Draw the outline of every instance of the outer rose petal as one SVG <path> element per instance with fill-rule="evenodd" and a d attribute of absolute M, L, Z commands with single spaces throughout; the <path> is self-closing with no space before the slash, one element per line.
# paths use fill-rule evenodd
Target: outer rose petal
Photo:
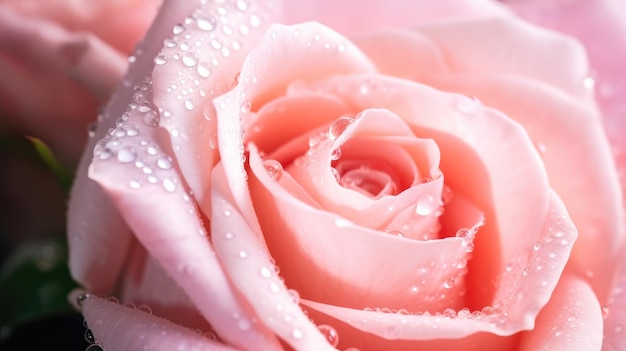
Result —
<path fill-rule="evenodd" d="M 91 296 L 82 302 L 82 312 L 87 323 L 99 345 L 108 350 L 161 350 L 166 351 L 173 350 L 208 351 L 233 351 L 238 350 L 201 335 L 194 331 L 142 311 L 126 307 L 94 296 Z"/>
<path fill-rule="evenodd" d="M 139 44 L 135 53 L 136 60 L 132 63 L 121 87 L 113 95 L 106 108 L 93 138 L 89 139 L 76 175 L 69 204 L 68 215 L 68 223 L 69 263 L 72 276 L 89 290 L 95 292 L 108 292 L 113 288 L 120 272 L 131 238 L 128 228 L 111 202 L 98 185 L 87 177 L 87 171 L 93 156 L 94 146 L 107 132 L 125 112 L 133 97 L 135 86 L 142 82 L 154 66 L 153 59 L 161 48 L 161 41 L 176 23 L 180 22 L 196 5 L 190 2 L 181 2 L 168 0 L 164 2 L 163 6 L 144 40 Z"/>
<path fill-rule="evenodd" d="M 219 158 L 216 148 L 216 125 L 217 119 L 210 99 L 220 95 L 232 87 L 248 53 L 257 43 L 271 22 L 271 18 L 276 17 L 277 4 L 272 1 L 260 1 L 245 3 L 232 0 L 218 3 L 211 2 L 202 6 L 175 27 L 173 35 L 163 36 L 165 45 L 154 61 L 157 63 L 152 74 L 154 89 L 154 102 L 161 114 L 160 125 L 170 132 L 174 153 L 189 186 L 206 215 L 210 215 L 210 173 Z"/>
<path fill-rule="evenodd" d="M 605 321 L 603 351 L 618 351 L 626 349 L 626 259 L 626 255 L 622 254 L 618 261 L 618 265 L 615 269 L 611 289 L 611 293 L 609 297 L 606 311 L 608 314 Z M 626 246 L 623 246 L 621 252 L 626 252 Z"/>
<path fill-rule="evenodd" d="M 254 230 L 234 205 L 233 198 L 228 189 L 228 183 L 221 164 L 214 169 L 212 182 L 213 196 L 213 212 L 211 229 L 213 245 L 231 280 L 257 313 L 261 322 L 271 329 L 294 349 L 301 350 L 332 350 L 326 339 L 302 311 L 278 275 L 260 234 Z M 239 314 L 239 326 L 243 331 L 250 327 L 250 320 Z"/>
<path fill-rule="evenodd" d="M 622 214 L 624 206 L 619 197 L 619 184 L 606 140 L 598 119 L 588 86 L 584 84 L 588 69 L 584 49 L 580 44 L 557 33 L 531 27 L 517 20 L 507 18 L 447 23 L 443 25 L 422 26 L 415 32 L 387 32 L 357 38 L 357 43 L 366 50 L 383 72 L 419 81 L 442 90 L 457 92 L 477 97 L 487 105 L 502 111 L 523 125 L 542 155 L 551 185 L 561 196 L 579 229 L 580 237 L 572 260 L 582 274 L 592 277 L 594 289 L 603 302 L 606 298 L 611 272 L 604 267 L 612 266 L 625 233 Z M 376 55 L 375 48 L 388 41 L 401 41 L 403 45 L 414 48 L 408 58 L 397 52 L 393 57 L 393 66 L 389 65 L 384 56 Z M 436 62 L 434 73 L 411 63 L 423 60 Z M 559 62 L 559 66 L 553 67 L 536 55 L 537 50 L 552 57 L 551 61 Z M 508 34 L 507 40 L 498 40 L 494 33 Z M 464 45 L 473 45 L 469 58 L 466 50 L 462 50 Z M 437 59 L 441 56 L 448 58 L 445 62 Z M 481 37 L 482 31 L 491 33 Z M 598 256 L 593 252 L 606 252 Z M 486 36 L 494 41 L 485 41 Z"/>
<path fill-rule="evenodd" d="M 602 329 L 603 325 L 601 309 L 596 296 L 588 284 L 581 279 L 568 275 L 564 275 L 552 296 L 550 301 L 540 313 L 537 319 L 535 330 L 523 333 L 518 351 L 536 351 L 563 350 L 580 351 L 599 350 L 602 343 Z"/>
<path fill-rule="evenodd" d="M 280 347 L 272 334 L 259 324 L 251 323 L 246 330 L 240 330 L 234 314 L 253 321 L 255 315 L 239 299 L 230 286 L 226 275 L 216 258 L 209 241 L 194 199 L 189 194 L 177 166 L 170 157 L 172 153 L 165 131 L 152 125 L 145 125 L 145 112 L 141 107 L 152 98 L 149 88 L 139 89 L 134 99 L 136 109 L 130 109 L 125 120 L 96 148 L 89 172 L 90 177 L 98 182 L 108 194 L 137 238 L 159 262 L 171 277 L 186 293 L 212 326 L 226 342 L 247 350 L 256 348 L 276 350 Z"/>
<path fill-rule="evenodd" d="M 154 257 L 149 255 L 146 250 L 141 244 L 134 242 L 128 256 L 130 260 L 126 261 L 124 276 L 120 287 L 119 300 L 124 303 L 132 303 L 136 305 L 145 304 L 151 308 L 153 314 L 183 326 L 196 330 L 208 331 L 212 329 L 193 302 L 182 289 L 168 274 Z"/>
<path fill-rule="evenodd" d="M 569 34 L 581 40 L 586 47 L 593 71 L 591 73 L 596 82 L 596 96 L 600 104 L 607 133 L 614 149 L 620 171 L 624 197 L 626 197 L 626 151 L 626 140 L 623 136 L 623 131 L 626 127 L 626 77 L 623 73 L 623 59 L 626 55 L 626 12 L 623 11 L 625 4 L 623 0 L 608 0 L 586 1 L 582 0 L 528 1 L 509 0 L 504 2 L 522 17 L 532 22 Z"/>
<path fill-rule="evenodd" d="M 369 31 L 378 27 L 402 27 L 411 26 L 421 23 L 461 17 L 480 17 L 509 14 L 507 10 L 495 1 L 476 0 L 470 1 L 448 0 L 439 1 L 419 0 L 389 0 L 385 1 L 373 0 L 361 0 L 341 1 L 323 0 L 313 1 L 292 0 L 284 2 L 284 12 L 287 23 L 295 23 L 314 20 L 319 21 L 346 34 L 351 34 Z"/>

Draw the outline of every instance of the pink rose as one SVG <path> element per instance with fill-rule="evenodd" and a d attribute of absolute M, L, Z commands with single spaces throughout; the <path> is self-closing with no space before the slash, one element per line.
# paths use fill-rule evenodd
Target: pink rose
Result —
<path fill-rule="evenodd" d="M 3 126 L 41 138 L 69 164 L 76 163 L 87 138 L 85 131 L 102 103 L 106 102 L 117 85 L 127 67 L 127 57 L 136 43 L 143 35 L 156 13 L 160 0 L 122 1 L 118 0 L 101 2 L 56 0 L 52 1 L 24 0 L 1 0 L 0 6 L 0 116 Z"/>
<path fill-rule="evenodd" d="M 620 350 L 626 341 L 620 316 L 624 314 L 624 206 L 615 164 L 601 124 L 584 48 L 577 40 L 523 22 L 497 3 L 485 1 L 341 2 L 270 2 L 234 0 L 195 4 L 166 1 L 125 79 L 131 83 L 114 94 L 89 145 L 75 181 L 69 212 L 70 265 L 74 276 L 90 293 L 75 296 L 98 343 L 105 349 L 136 349 L 355 350 L 537 350 Z M 123 302 L 150 305 L 152 314 L 97 297 L 101 293 L 113 294 Z"/>

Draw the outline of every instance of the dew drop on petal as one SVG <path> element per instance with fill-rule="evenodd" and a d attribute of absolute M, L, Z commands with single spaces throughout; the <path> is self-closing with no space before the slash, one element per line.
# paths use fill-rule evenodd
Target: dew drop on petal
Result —
<path fill-rule="evenodd" d="M 342 155 L 342 152 L 340 148 L 336 148 L 331 151 L 330 159 L 333 161 L 335 161 L 340 159 Z"/>
<path fill-rule="evenodd" d="M 283 168 L 280 162 L 276 160 L 272 159 L 268 159 L 263 162 L 263 166 L 264 166 L 269 176 L 276 181 L 280 180 L 281 177 L 283 172 Z"/>
<path fill-rule="evenodd" d="M 324 325 L 319 325 L 318 328 L 322 335 L 326 338 L 328 342 L 331 346 L 335 347 L 337 346 L 339 341 L 339 337 L 337 331 L 331 326 L 323 324 Z"/>
<path fill-rule="evenodd" d="M 213 17 L 201 17 L 196 20 L 196 24 L 198 28 L 204 31 L 211 31 L 215 30 L 217 23 L 216 19 Z"/>
<path fill-rule="evenodd" d="M 337 139 L 349 126 L 351 124 L 354 122 L 354 119 L 350 117 L 344 116 L 345 117 L 341 117 L 333 122 L 330 126 L 328 132 L 328 136 L 331 141 L 333 141 Z"/>
<path fill-rule="evenodd" d="M 435 198 L 431 195 L 425 195 L 418 199 L 415 209 L 415 213 L 420 216 L 427 216 L 432 214 L 438 209 L 439 205 Z"/>
<path fill-rule="evenodd" d="M 299 304 L 300 302 L 300 296 L 298 292 L 294 289 L 288 289 L 287 293 L 288 293 L 292 300 L 295 304 Z"/>
<path fill-rule="evenodd" d="M 182 60 L 183 64 L 187 66 L 187 67 L 191 67 L 195 66 L 198 62 L 198 55 L 192 52 L 188 52 L 190 53 L 187 53 L 182 56 Z"/>
<path fill-rule="evenodd" d="M 164 179 L 162 183 L 165 190 L 169 192 L 174 192 L 176 188 L 175 184 L 172 180 L 168 179 Z"/>
<path fill-rule="evenodd" d="M 126 148 L 121 148 L 117 153 L 117 158 L 119 162 L 125 163 L 129 163 L 135 161 L 136 157 L 135 151 L 131 148 L 129 147 L 124 147 Z"/>
<path fill-rule="evenodd" d="M 211 65 L 207 62 L 203 62 L 205 61 L 198 63 L 196 69 L 201 78 L 206 78 L 210 76 L 212 72 Z"/>
<path fill-rule="evenodd" d="M 300 329 L 297 328 L 293 329 L 291 334 L 294 339 L 302 339 L 304 335 L 303 331 Z"/>
<path fill-rule="evenodd" d="M 154 60 L 154 63 L 158 65 L 162 65 L 167 63 L 167 58 L 163 55 L 157 55 Z"/>
<path fill-rule="evenodd" d="M 264 278 L 270 278 L 272 276 L 272 272 L 269 268 L 265 267 L 261 267 L 260 271 L 260 275 Z"/>
<path fill-rule="evenodd" d="M 172 168 L 172 164 L 170 159 L 168 158 L 170 157 L 162 157 L 157 160 L 157 165 L 159 168 L 167 170 Z"/>

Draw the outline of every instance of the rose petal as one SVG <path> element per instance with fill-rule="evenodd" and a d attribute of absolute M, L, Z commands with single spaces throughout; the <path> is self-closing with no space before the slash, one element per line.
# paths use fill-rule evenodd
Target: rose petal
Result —
<path fill-rule="evenodd" d="M 608 314 L 605 318 L 603 351 L 616 351 L 623 350 L 626 346 L 626 315 L 626 255 L 622 254 L 619 258 L 617 266 L 614 271 L 614 276 L 612 281 L 611 292 L 608 299 L 607 305 L 603 307 Z M 625 245 L 620 252 L 624 252 Z"/>
<path fill-rule="evenodd" d="M 570 261 L 575 265 L 581 274 L 587 276 L 602 303 L 606 301 L 612 272 L 605 267 L 614 267 L 619 251 L 620 245 L 626 234 L 623 219 L 623 203 L 620 197 L 619 183 L 615 166 L 601 123 L 596 113 L 580 102 L 551 87 L 527 79 L 509 76 L 462 76 L 431 80 L 433 85 L 442 89 L 467 93 L 479 97 L 486 105 L 499 109 L 515 120 L 522 124 L 541 153 L 551 186 L 559 193 L 579 231 L 579 238 Z"/>
<path fill-rule="evenodd" d="M 454 191 L 462 194 L 485 213 L 486 223 L 477 239 L 476 248 L 470 271 L 476 281 L 489 281 L 497 277 L 504 266 L 521 252 L 529 252 L 540 234 L 542 221 L 546 216 L 549 200 L 549 189 L 543 165 L 530 140 L 522 127 L 497 111 L 483 107 L 479 102 L 464 96 L 444 93 L 422 85 L 388 77 L 363 75 L 352 77 L 335 77 L 311 85 L 312 90 L 335 94 L 359 109 L 376 108 L 387 108 L 408 122 L 417 136 L 433 138 L 441 151 L 441 161 L 440 168 L 446 176 L 446 182 Z M 489 303 L 489 295 L 495 290 L 490 284 L 475 284 L 473 290 L 484 290 L 469 298 L 484 299 L 473 302 L 472 306 L 477 307 Z M 367 93 L 354 93 L 362 91 L 364 85 L 368 87 Z"/>
<path fill-rule="evenodd" d="M 220 336 L 229 343 L 247 349 L 259 347 L 270 350 L 279 349 L 277 341 L 262 325 L 253 324 L 244 332 L 238 328 L 233 313 L 252 320 L 253 315 L 232 291 L 227 278 L 212 249 L 195 202 L 179 175 L 177 166 L 171 158 L 172 151 L 167 142 L 167 133 L 158 127 L 145 125 L 145 112 L 141 107 L 152 98 L 148 87 L 139 88 L 134 100 L 136 109 L 130 108 L 126 119 L 94 150 L 95 157 L 90 167 L 90 177 L 98 182 L 109 195 L 137 238 L 158 261 L 177 284 L 182 288 Z"/>
<path fill-rule="evenodd" d="M 258 233 L 253 232 L 251 226 L 245 221 L 245 217 L 233 207 L 232 194 L 227 193 L 228 183 L 223 169 L 219 164 L 214 171 L 212 182 L 213 197 L 212 240 L 221 261 L 230 275 L 231 280 L 257 313 L 262 322 L 270 328 L 287 343 L 295 349 L 300 350 L 333 350 L 321 333 L 302 311 L 281 280 L 271 262 L 270 256 Z M 243 331 L 250 326 L 251 321 L 244 316 L 237 316 L 240 322 L 239 326 Z"/>
<path fill-rule="evenodd" d="M 520 1 L 510 0 L 505 2 L 522 17 L 531 22 L 572 35 L 582 41 L 586 47 L 592 69 L 590 84 L 595 82 L 596 92 L 596 97 L 602 109 L 605 128 L 613 147 L 620 171 L 623 195 L 626 199 L 626 139 L 623 135 L 626 107 L 624 96 L 626 96 L 626 80 L 623 71 L 623 59 L 626 55 L 626 24 L 624 11 L 619 10 L 623 5 L 623 1 L 617 0 L 582 1 L 571 0 L 563 1 Z"/>
<path fill-rule="evenodd" d="M 75 177 L 69 203 L 68 220 L 69 265 L 73 277 L 91 291 L 98 292 L 109 292 L 114 286 L 126 255 L 131 236 L 128 228 L 110 200 L 103 192 L 99 185 L 89 179 L 87 174 L 89 165 L 93 157 L 94 146 L 123 115 L 133 96 L 136 85 L 143 81 L 154 65 L 153 60 L 161 46 L 159 38 L 164 37 L 166 31 L 183 18 L 193 7 L 191 3 L 166 0 L 145 39 L 137 47 L 135 54 L 136 60 L 132 63 L 120 89 L 114 93 L 102 116 L 94 137 L 89 139 Z"/>
<path fill-rule="evenodd" d="M 284 149 L 291 148 L 290 153 L 302 156 L 286 166 L 286 171 L 326 210 L 344 217 L 359 225 L 375 229 L 380 229 L 401 211 L 410 206 L 413 213 L 416 211 L 415 204 L 426 204 L 425 212 L 415 217 L 421 222 L 430 222 L 437 219 L 435 213 L 439 206 L 443 184 L 443 180 L 438 169 L 439 151 L 432 140 L 417 139 L 401 119 L 385 110 L 370 110 L 362 112 L 336 140 L 330 140 L 325 132 L 313 146 L 309 143 L 297 143 L 306 145 L 306 149 L 292 147 L 291 143 L 275 151 L 286 155 Z M 365 165 L 370 161 L 373 168 L 378 164 L 386 173 L 391 174 L 397 189 L 393 196 L 371 197 L 341 185 L 331 171 L 331 163 L 334 162 L 338 177 L 342 177 L 342 165 L 349 163 L 351 159 L 358 164 Z M 423 179 L 434 180 L 415 187 Z M 342 156 L 335 161 L 337 149 L 341 151 Z M 304 134 L 301 138 L 308 140 L 310 136 Z M 410 237 L 414 234 L 405 233 Z"/>
<path fill-rule="evenodd" d="M 186 18 L 174 26 L 173 32 L 163 36 L 164 46 L 155 59 L 156 65 L 152 75 L 154 87 L 154 101 L 160 112 L 160 126 L 169 131 L 175 155 L 186 181 L 206 215 L 210 215 L 210 173 L 219 158 L 215 144 L 217 129 L 215 112 L 210 102 L 212 97 L 218 96 L 231 88 L 246 56 L 265 32 L 274 16 L 275 3 L 268 1 L 256 1 L 248 3 L 231 0 L 219 3 L 209 2 L 199 8 L 194 12 L 189 11 Z M 241 4 L 247 4 L 244 8 Z"/>
<path fill-rule="evenodd" d="M 603 324 L 600 306 L 596 297 L 589 285 L 582 280 L 566 275 L 561 280 L 553 294 L 550 301 L 538 316 L 534 330 L 523 334 L 518 350 L 522 351 L 549 350 L 569 350 L 576 351 L 599 350 L 602 343 L 602 328 Z"/>
<path fill-rule="evenodd" d="M 358 226 L 331 212 L 321 211 L 298 201 L 277 184 L 267 172 L 253 145 L 250 148 L 250 188 L 255 204 L 264 204 L 255 207 L 260 220 L 266 243 L 273 257 L 279 266 L 288 286 L 297 290 L 304 298 L 319 301 L 358 308 L 372 307 L 403 308 L 414 311 L 440 311 L 447 307 L 461 305 L 462 282 L 467 263 L 467 245 L 471 243 L 471 238 L 452 238 L 430 241 L 415 241 Z"/>
<path fill-rule="evenodd" d="M 564 206 L 553 192 L 550 201 L 549 215 L 542 224 L 541 237 L 541 244 L 531 251 L 527 261 L 520 257 L 520 262 L 506 267 L 501 273 L 498 290 L 492 306 L 473 313 L 466 309 L 462 310 L 451 306 L 453 310 L 437 315 L 430 314 L 412 315 L 404 313 L 384 313 L 346 308 L 346 304 L 332 305 L 313 301 L 303 300 L 304 305 L 342 321 L 361 331 L 375 334 L 386 339 L 427 340 L 446 338 L 458 338 L 465 337 L 477 332 L 484 331 L 503 336 L 510 335 L 522 330 L 532 329 L 537 315 L 548 301 L 560 277 L 568 257 L 576 233 L 573 224 L 569 221 Z M 582 296 L 587 302 L 590 296 L 596 301 L 586 288 Z M 585 307 L 585 312 L 594 309 Z"/>
<path fill-rule="evenodd" d="M 140 310 L 125 307 L 115 303 L 91 295 L 82 302 L 82 313 L 97 342 L 103 349 L 120 350 L 138 350 L 142 349 L 159 350 L 183 350 L 232 351 L 237 350 L 204 336 L 192 330 L 173 323 Z"/>
<path fill-rule="evenodd" d="M 218 125 L 218 135 L 220 155 L 237 206 L 251 225 L 257 224 L 247 188 L 243 163 L 244 140 L 241 131 L 243 125 L 247 125 L 244 120 L 232 117 L 242 115 L 242 106 L 249 106 L 253 111 L 266 101 L 285 93 L 289 84 L 296 80 L 311 80 L 321 76 L 359 72 L 372 72 L 374 69 L 368 59 L 343 37 L 329 29 L 316 23 L 307 23 L 293 26 L 272 25 L 257 47 L 248 55 L 238 79 L 238 85 L 228 93 L 214 100 L 218 116 L 229 116 L 221 119 Z M 253 84 L 261 80 L 264 84 Z"/>
<path fill-rule="evenodd" d="M 419 32 L 432 40 L 444 54 L 450 70 L 457 74 L 468 73 L 496 76 L 507 73 L 531 77 L 554 86 L 584 101 L 591 101 L 592 97 L 584 82 L 589 70 L 584 49 L 578 42 L 570 38 L 529 24 L 511 17 L 468 21 L 420 27 Z M 552 60 L 557 60 L 559 65 L 545 65 Z M 415 39 L 414 43 L 419 44 L 422 42 Z"/>
<path fill-rule="evenodd" d="M 135 243 L 130 252 L 119 294 L 120 301 L 124 303 L 132 303 L 136 305 L 144 304 L 150 307 L 153 314 L 185 327 L 206 331 L 213 330 L 193 303 L 178 284 L 170 277 L 157 260 L 148 254 L 142 245 Z"/>
<path fill-rule="evenodd" d="M 284 9 L 285 19 L 290 23 L 295 23 L 313 20 L 319 21 L 344 33 L 356 33 L 369 31 L 377 27 L 402 27 L 411 26 L 420 23 L 462 17 L 481 17 L 493 15 L 508 15 L 507 9 L 496 2 L 490 1 L 462 1 L 454 0 L 442 1 L 390 0 L 382 2 L 376 0 L 348 1 L 339 2 L 326 0 L 312 1 L 284 1 Z"/>

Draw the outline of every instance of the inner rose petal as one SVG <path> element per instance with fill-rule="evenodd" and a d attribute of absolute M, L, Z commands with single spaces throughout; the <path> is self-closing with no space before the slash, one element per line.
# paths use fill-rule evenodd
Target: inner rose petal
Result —
<path fill-rule="evenodd" d="M 423 229 L 436 224 L 440 205 L 443 181 L 438 167 L 439 155 L 437 147 L 431 140 L 416 138 L 400 118 L 383 110 L 370 110 L 359 113 L 356 118 L 342 117 L 324 128 L 315 131 L 281 147 L 271 156 L 278 159 L 282 157 L 287 160 L 295 158 L 293 162 L 285 164 L 285 169 L 317 203 L 321 204 L 324 209 L 340 215 L 353 222 L 374 229 L 384 230 L 384 224 L 389 222 L 401 212 L 409 208 L 415 219 L 423 223 Z M 421 237 L 421 233 L 415 232 L 406 236 Z M 308 143 L 303 142 L 303 138 L 308 138 Z"/>

